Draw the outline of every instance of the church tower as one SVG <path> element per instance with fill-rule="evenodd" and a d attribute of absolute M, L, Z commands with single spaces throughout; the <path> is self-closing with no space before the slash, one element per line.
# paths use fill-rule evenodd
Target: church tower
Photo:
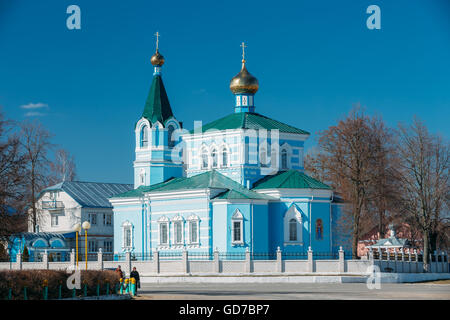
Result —
<path fill-rule="evenodd" d="M 136 156 L 134 163 L 134 187 L 146 186 L 165 181 L 172 177 L 181 177 L 183 172 L 180 153 L 176 147 L 179 141 L 178 132 L 182 125 L 174 116 L 169 101 L 163 82 L 161 74 L 162 67 L 165 61 L 163 56 L 159 52 L 159 34 L 157 31 L 156 36 L 156 52 L 151 58 L 151 62 L 154 67 L 153 78 L 141 119 L 137 123 L 135 127 L 136 146 L 135 150 Z"/>
<path fill-rule="evenodd" d="M 240 72 L 236 76 L 231 79 L 230 84 L 230 89 L 235 96 L 235 113 L 246 112 L 255 112 L 254 100 L 254 96 L 257 91 L 259 87 L 258 80 L 247 71 L 245 63 L 246 63 L 245 56 L 245 44 L 243 41 L 241 45 L 243 51 L 242 52 L 242 67 Z"/>

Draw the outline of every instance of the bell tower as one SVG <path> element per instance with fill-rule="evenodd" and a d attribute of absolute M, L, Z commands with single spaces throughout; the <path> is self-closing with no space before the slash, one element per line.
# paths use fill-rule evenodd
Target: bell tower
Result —
<path fill-rule="evenodd" d="M 134 163 L 134 187 L 147 186 L 162 182 L 172 177 L 181 177 L 183 174 L 183 166 L 181 162 L 181 153 L 177 151 L 176 146 L 180 139 L 177 133 L 183 125 L 174 117 L 164 85 L 161 74 L 162 68 L 165 61 L 164 57 L 159 53 L 159 32 L 156 33 L 156 52 L 151 58 L 151 63 L 154 68 L 152 83 L 147 98 L 142 116 L 136 124 L 135 128 L 136 146 L 135 150 L 136 156 Z"/>

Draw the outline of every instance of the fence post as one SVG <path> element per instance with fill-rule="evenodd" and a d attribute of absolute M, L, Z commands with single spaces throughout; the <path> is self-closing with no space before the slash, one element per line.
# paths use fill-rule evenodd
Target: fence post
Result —
<path fill-rule="evenodd" d="M 308 249 L 308 272 L 314 272 L 314 268 L 313 253 L 311 246 L 309 246 Z"/>
<path fill-rule="evenodd" d="M 249 249 L 247 246 L 245 253 L 245 272 L 247 273 L 251 273 L 251 258 Z"/>
<path fill-rule="evenodd" d="M 183 273 L 187 274 L 189 272 L 189 268 L 188 263 L 189 265 L 188 254 L 188 250 L 187 252 L 186 247 L 183 247 L 182 256 L 183 269 Z"/>
<path fill-rule="evenodd" d="M 441 251 L 441 272 L 445 272 L 444 269 L 444 251 Z"/>
<path fill-rule="evenodd" d="M 277 272 L 281 273 L 283 272 L 283 268 L 282 253 L 279 246 L 278 245 L 276 253 L 277 261 Z"/>
<path fill-rule="evenodd" d="M 44 269 L 48 270 L 49 268 L 48 254 L 47 250 L 45 250 L 43 256 L 42 262 L 44 266 Z"/>
<path fill-rule="evenodd" d="M 156 273 L 160 274 L 160 266 L 159 251 L 156 250 L 153 254 L 153 257 L 155 265 Z"/>
<path fill-rule="evenodd" d="M 414 249 L 415 261 L 415 271 L 417 274 L 418 270 L 418 254 L 416 249 Z"/>
<path fill-rule="evenodd" d="M 22 253 L 19 251 L 16 255 L 16 265 L 15 269 L 20 270 L 22 270 Z"/>
<path fill-rule="evenodd" d="M 398 261 L 397 263 L 398 257 L 398 252 L 396 248 L 394 248 L 394 272 L 398 272 Z"/>
<path fill-rule="evenodd" d="M 102 248 L 99 248 L 99 250 L 97 256 L 98 267 L 102 272 L 103 268 L 103 255 Z"/>
<path fill-rule="evenodd" d="M 219 254 L 217 246 L 214 251 L 214 270 L 216 273 L 220 273 L 220 267 Z"/>
<path fill-rule="evenodd" d="M 75 258 L 75 252 L 73 248 L 70 253 L 70 265 L 75 266 L 76 263 Z"/>
<path fill-rule="evenodd" d="M 345 271 L 345 258 L 344 251 L 342 247 L 343 246 L 340 246 L 339 251 L 339 271 L 340 273 L 344 273 Z"/>
<path fill-rule="evenodd" d="M 131 253 L 132 252 L 128 251 L 125 253 L 126 261 L 126 267 L 124 271 L 125 271 L 125 275 L 124 276 L 127 274 L 130 274 L 131 270 Z"/>

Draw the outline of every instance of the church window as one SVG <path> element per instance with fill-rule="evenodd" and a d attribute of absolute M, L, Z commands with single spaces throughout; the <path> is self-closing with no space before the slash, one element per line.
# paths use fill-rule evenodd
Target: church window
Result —
<path fill-rule="evenodd" d="M 174 136 L 173 138 L 173 133 L 175 129 L 174 126 L 170 125 L 168 127 L 168 146 L 172 148 L 173 146 L 174 148 L 175 143 Z"/>
<path fill-rule="evenodd" d="M 88 247 L 89 252 L 97 252 L 98 250 L 98 244 L 96 240 L 92 240 L 88 241 L 88 246 L 89 248 Z"/>
<path fill-rule="evenodd" d="M 160 223 L 160 244 L 163 245 L 167 245 L 168 243 L 168 223 Z"/>
<path fill-rule="evenodd" d="M 183 221 L 177 221 L 173 223 L 174 229 L 174 243 L 177 244 L 182 244 L 183 240 Z"/>
<path fill-rule="evenodd" d="M 90 213 L 89 216 L 89 221 L 91 225 L 96 225 L 97 223 L 97 214 L 93 213 Z"/>
<path fill-rule="evenodd" d="M 252 106 L 253 104 L 253 96 L 249 96 L 249 106 Z"/>
<path fill-rule="evenodd" d="M 125 249 L 131 249 L 133 245 L 133 227 L 131 223 L 127 221 L 122 224 L 123 234 L 123 246 L 121 246 Z"/>
<path fill-rule="evenodd" d="M 288 167 L 288 154 L 286 149 L 283 149 L 281 152 L 281 163 L 282 169 L 287 169 Z"/>
<path fill-rule="evenodd" d="M 290 206 L 290 207 L 286 213 L 284 219 L 284 239 L 285 245 L 302 245 L 302 217 L 300 209 L 294 204 Z"/>
<path fill-rule="evenodd" d="M 198 243 L 198 221 L 190 221 L 189 224 L 190 233 L 189 242 L 192 243 Z"/>
<path fill-rule="evenodd" d="M 290 219 L 289 224 L 289 241 L 297 241 L 297 223 L 296 219 Z"/>
<path fill-rule="evenodd" d="M 148 129 L 147 125 L 144 125 L 141 130 L 140 135 L 140 147 L 143 148 L 148 147 Z"/>
<path fill-rule="evenodd" d="M 207 149 L 203 149 L 201 155 L 201 165 L 202 169 L 204 169 L 208 168 L 208 154 L 206 150 Z"/>
<path fill-rule="evenodd" d="M 217 149 L 213 149 L 211 152 L 212 163 L 212 167 L 215 168 L 219 167 L 218 166 L 218 154 L 216 150 Z"/>
<path fill-rule="evenodd" d="M 316 222 L 316 240 L 322 240 L 323 238 L 323 226 L 322 221 L 321 219 L 317 219 Z"/>
<path fill-rule="evenodd" d="M 247 106 L 248 104 L 248 100 L 247 102 L 248 97 L 244 95 L 243 97 L 242 95 L 242 106 Z"/>
<path fill-rule="evenodd" d="M 241 106 L 241 99 L 239 95 L 237 95 L 236 98 L 236 106 Z"/>
<path fill-rule="evenodd" d="M 222 153 L 222 167 L 227 167 L 228 165 L 228 152 L 226 148 L 223 148 Z"/>
<path fill-rule="evenodd" d="M 235 244 L 241 244 L 244 242 L 243 239 L 243 216 L 241 212 L 237 209 L 234 213 L 232 217 L 232 225 L 231 223 L 232 229 L 232 243 Z"/>

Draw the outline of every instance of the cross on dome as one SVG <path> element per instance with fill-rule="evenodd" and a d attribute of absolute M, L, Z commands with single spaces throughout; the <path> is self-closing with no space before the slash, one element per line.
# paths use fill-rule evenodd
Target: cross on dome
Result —
<path fill-rule="evenodd" d="M 243 42 L 241 43 L 242 51 L 242 58 L 244 62 L 245 60 L 245 49 L 247 46 L 246 47 L 245 42 Z"/>
<path fill-rule="evenodd" d="M 154 34 L 156 37 L 156 50 L 160 49 L 159 48 L 159 37 L 160 35 L 158 31 Z"/>

